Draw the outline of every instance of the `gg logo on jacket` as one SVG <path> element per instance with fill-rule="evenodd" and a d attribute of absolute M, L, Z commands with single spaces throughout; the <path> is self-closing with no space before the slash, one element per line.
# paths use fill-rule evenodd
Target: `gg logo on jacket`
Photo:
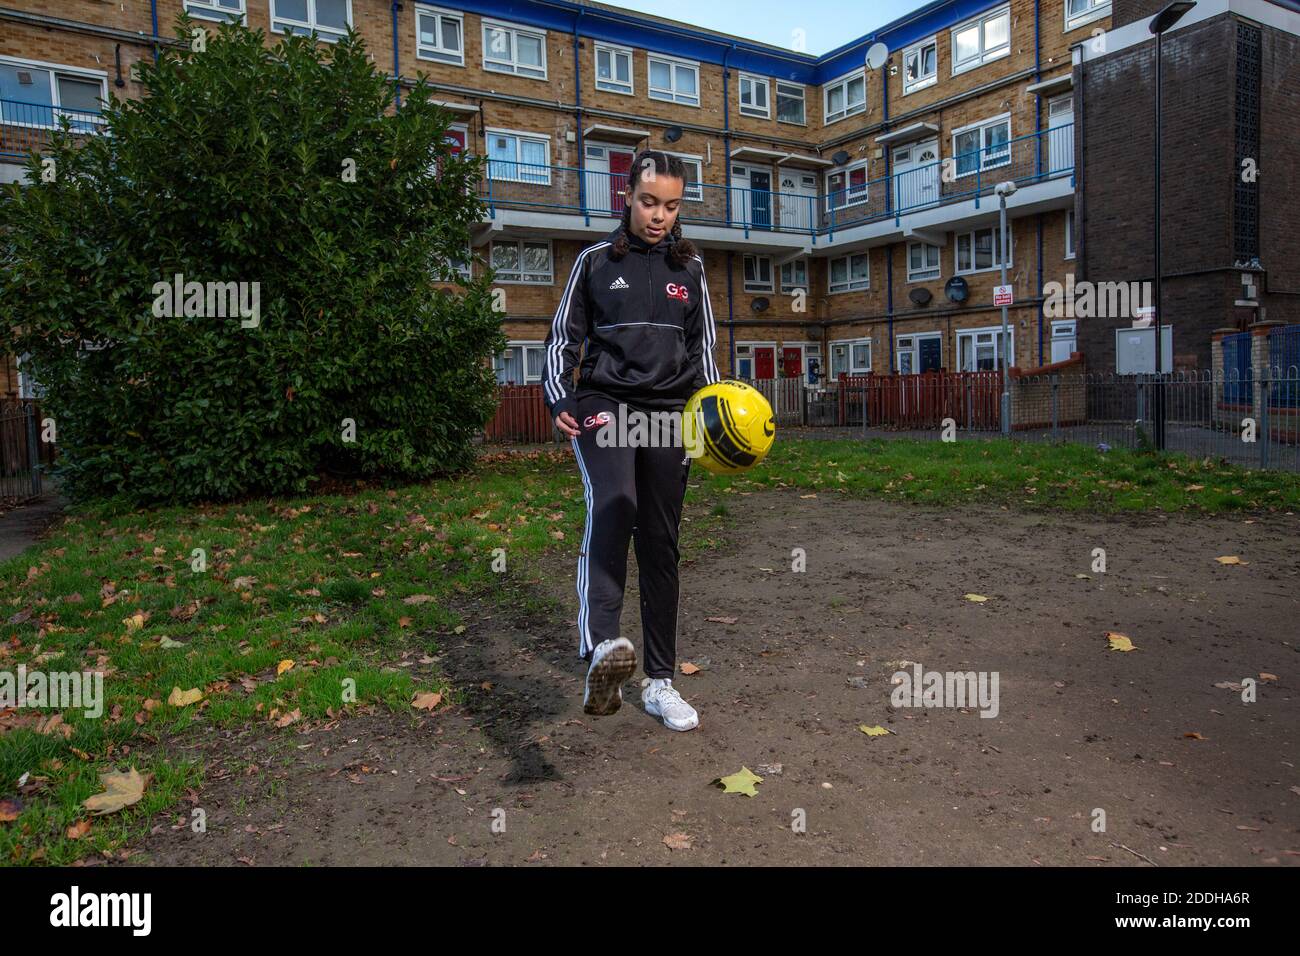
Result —
<path fill-rule="evenodd" d="M 680 300 L 684 302 L 689 301 L 689 293 L 687 285 L 670 282 L 666 286 L 666 292 L 668 297 Z"/>

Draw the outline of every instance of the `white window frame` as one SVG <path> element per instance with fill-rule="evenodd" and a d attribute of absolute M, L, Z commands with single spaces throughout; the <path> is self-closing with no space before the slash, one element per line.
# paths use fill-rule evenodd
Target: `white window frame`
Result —
<path fill-rule="evenodd" d="M 906 95 L 936 84 L 938 74 L 937 51 L 937 35 L 932 36 L 905 49 L 903 53 L 903 94 Z M 934 72 L 927 75 L 922 75 L 917 81 L 909 83 L 907 77 L 908 73 L 907 68 L 909 59 L 914 55 L 922 55 L 926 47 L 934 47 Z"/>
<path fill-rule="evenodd" d="M 822 377 L 828 381 L 835 381 L 838 373 L 834 371 L 833 362 L 835 347 L 840 345 L 847 346 L 848 352 L 848 368 L 843 370 L 850 375 L 862 375 L 872 372 L 872 338 L 868 336 L 845 339 L 834 339 L 829 342 L 830 350 L 826 372 Z M 856 347 L 865 345 L 867 352 L 865 365 L 856 362 Z"/>
<path fill-rule="evenodd" d="M 1086 11 L 1071 16 L 1070 11 L 1071 0 L 1063 0 L 1063 17 L 1064 25 L 1063 32 L 1069 32 L 1083 25 L 1108 16 L 1112 14 L 1112 5 L 1111 0 L 1086 0 L 1088 7 Z"/>
<path fill-rule="evenodd" d="M 482 68 L 493 73 L 499 73 L 544 81 L 548 79 L 547 31 L 540 28 L 484 17 L 481 22 L 480 36 L 482 43 Z M 522 70 L 517 58 L 517 38 L 521 33 L 538 39 L 541 56 L 540 75 L 531 71 L 535 68 L 530 64 Z M 511 61 L 489 59 L 489 31 L 498 31 L 510 34 L 511 40 Z"/>
<path fill-rule="evenodd" d="M 346 34 L 346 30 L 341 31 L 333 27 L 323 27 L 316 23 L 316 0 L 307 0 L 309 21 L 299 21 L 277 15 L 276 10 L 277 0 L 270 0 L 271 33 L 288 34 L 298 32 L 302 35 L 315 31 L 319 39 L 329 42 L 335 42 Z M 346 0 L 347 4 L 346 22 L 348 26 L 355 26 L 354 14 L 352 0 Z"/>
<path fill-rule="evenodd" d="M 810 286 L 809 277 L 810 265 L 807 256 L 801 256 L 782 264 L 776 271 L 776 278 L 782 295 L 793 295 L 798 290 L 803 289 L 806 294 Z M 797 267 L 802 267 L 803 273 L 803 282 L 798 282 L 794 274 Z M 784 273 L 787 268 L 791 268 L 791 279 L 788 285 L 784 277 Z"/>
<path fill-rule="evenodd" d="M 932 243 L 917 241 L 907 242 L 906 254 L 907 258 L 906 266 L 907 274 L 907 282 L 914 282 L 933 281 L 942 278 L 942 269 L 941 262 L 942 256 L 941 247 Z M 934 250 L 936 262 L 933 269 L 927 268 L 920 272 L 913 272 L 911 252 L 914 247 L 921 247 Z"/>
<path fill-rule="evenodd" d="M 828 171 L 824 175 L 826 206 L 828 212 L 846 208 L 868 201 L 870 182 L 869 173 L 870 159 L 864 159 L 859 161 L 848 163 L 844 167 Z M 864 168 L 865 174 L 860 193 L 854 193 L 849 183 L 849 173 L 858 168 Z M 837 202 L 835 195 L 838 191 L 830 186 L 830 178 L 836 175 L 843 175 L 845 179 L 842 200 Z"/>
<path fill-rule="evenodd" d="M 954 233 L 954 275 L 969 275 L 1000 270 L 1001 265 L 998 259 L 1000 240 L 1000 226 L 996 224 L 990 226 L 986 226 Z M 975 268 L 975 235 L 984 231 L 992 232 L 994 259 L 992 266 L 982 268 Z M 971 246 L 971 269 L 960 269 L 960 246 L 962 238 L 969 238 Z M 1008 223 L 1007 235 L 1009 248 L 1007 258 L 1007 268 L 1011 270 L 1014 251 L 1014 228 Z"/>
<path fill-rule="evenodd" d="M 215 0 L 184 0 L 183 5 L 184 11 L 191 17 L 219 22 L 237 22 L 246 23 L 247 5 L 246 0 L 238 0 L 239 7 L 238 11 L 233 10 L 219 6 Z"/>
<path fill-rule="evenodd" d="M 9 118 L 3 118 L 3 125 L 18 128 L 45 129 L 58 129 L 58 116 L 76 108 L 62 106 L 60 101 L 58 79 L 61 74 L 73 80 L 99 82 L 102 102 L 107 100 L 107 72 L 67 66 L 59 64 L 0 55 L 0 62 L 19 68 L 26 68 L 49 73 L 51 106 L 37 106 L 36 109 L 51 109 L 52 124 L 19 122 Z M 106 122 L 102 119 L 86 119 L 81 117 L 78 112 L 69 116 L 74 132 L 90 133 L 98 130 L 78 130 L 78 125 L 90 124 L 101 128 Z"/>
<path fill-rule="evenodd" d="M 777 122 L 793 125 L 807 126 L 807 105 L 806 86 L 798 84 L 777 80 L 774 85 L 774 102 L 775 110 L 774 115 Z M 801 118 L 797 120 L 783 119 L 780 114 L 779 102 L 782 97 L 799 100 Z"/>
<path fill-rule="evenodd" d="M 465 249 L 465 253 L 461 260 L 464 264 L 464 268 L 455 260 L 450 260 L 448 264 L 451 266 L 451 271 L 466 281 L 472 280 L 473 248 L 468 243 Z M 456 281 L 439 278 L 434 281 Z"/>
<path fill-rule="evenodd" d="M 634 58 L 633 49 L 604 42 L 596 41 L 593 50 L 593 80 L 594 88 L 601 91 L 630 96 L 634 96 Z M 599 73 L 599 60 L 601 53 L 609 53 L 611 60 L 611 66 L 616 69 L 617 57 L 626 56 L 628 69 L 628 80 L 625 85 L 616 79 L 603 80 Z"/>
<path fill-rule="evenodd" d="M 1068 260 L 1072 260 L 1076 258 L 1076 252 L 1074 238 L 1074 227 L 1075 213 L 1073 209 L 1067 209 L 1066 214 L 1064 227 L 1065 239 L 1064 259 Z"/>
<path fill-rule="evenodd" d="M 462 12 L 427 4 L 415 3 L 414 8 L 415 38 L 417 59 L 451 65 L 465 67 L 465 49 L 466 41 L 464 16 Z M 437 35 L 439 45 L 432 47 L 422 45 L 420 39 L 420 16 L 434 16 L 438 18 Z M 460 35 L 461 49 L 457 52 L 441 46 L 443 35 L 443 20 L 453 20 L 458 22 Z M 442 54 L 430 56 L 424 54 L 426 50 Z"/>
<path fill-rule="evenodd" d="M 823 125 L 829 125 L 865 111 L 868 98 L 868 83 L 865 68 L 860 68 L 830 80 L 823 88 Z M 863 86 L 863 95 L 861 103 L 854 107 L 849 106 L 848 89 L 850 83 L 860 78 Z M 845 110 L 833 113 L 830 109 L 830 97 L 832 92 L 842 86 L 845 100 Z"/>
<path fill-rule="evenodd" d="M 827 265 L 827 284 L 828 294 L 840 294 L 870 290 L 870 257 L 868 249 L 828 258 Z M 866 260 L 867 266 L 867 274 L 865 280 L 855 280 L 866 284 L 858 285 L 854 284 L 852 265 L 855 257 L 860 257 Z M 836 288 L 833 278 L 834 264 L 842 260 L 847 263 L 847 273 L 849 277 L 842 288 Z"/>
<path fill-rule="evenodd" d="M 953 130 L 950 139 L 953 161 L 954 179 L 958 179 L 1010 164 L 1011 158 L 1013 133 L 1011 125 L 1011 113 L 1007 112 L 1001 115 L 976 122 Z M 959 151 L 957 145 L 958 136 L 979 129 L 978 163 L 976 167 L 965 172 L 959 172 L 959 158 L 972 151 Z M 996 157 L 996 161 L 990 161 L 986 133 L 988 129 L 1005 124 L 1007 132 L 1005 155 Z"/>
<path fill-rule="evenodd" d="M 531 286 L 553 285 L 555 264 L 553 242 L 549 239 L 523 238 L 502 238 L 490 240 L 487 258 L 487 266 L 494 271 L 493 284 L 515 284 Z M 518 272 L 520 279 L 503 279 L 499 277 L 501 271 L 495 267 L 493 252 L 495 246 L 508 244 L 518 246 L 520 268 Z M 524 269 L 524 245 L 546 245 L 548 252 L 548 271 L 544 273 L 527 273 Z M 524 279 L 524 275 L 546 276 L 546 281 Z"/>
<path fill-rule="evenodd" d="M 683 201 L 702 202 L 704 198 L 703 157 L 698 154 L 688 154 L 678 153 L 662 150 L 667 155 L 674 156 L 680 159 L 689 166 L 694 166 L 699 178 L 693 183 L 689 179 L 685 185 L 683 195 Z"/>
<path fill-rule="evenodd" d="M 1012 42 L 1012 22 L 1010 14 L 1010 4 L 1005 4 L 951 28 L 950 43 L 950 50 L 952 58 L 952 75 L 956 75 L 976 68 L 1010 54 Z M 990 50 L 984 47 L 985 28 L 987 23 L 1003 16 L 1007 17 L 1007 44 Z M 977 55 L 959 63 L 957 52 L 957 35 L 973 27 L 978 30 L 980 49 Z"/>
<path fill-rule="evenodd" d="M 920 354 L 920 344 L 922 339 L 937 339 L 940 344 L 940 367 L 942 368 L 943 337 L 941 332 L 934 331 L 930 332 L 900 334 L 896 336 L 894 357 L 895 363 L 895 372 L 899 374 L 920 374 L 918 370 Z M 913 370 L 908 373 L 902 373 L 902 361 L 904 354 L 911 355 Z"/>
<path fill-rule="evenodd" d="M 771 255 L 745 254 L 742 263 L 742 274 L 743 288 L 745 292 L 774 292 L 776 279 L 772 258 Z M 767 264 L 767 279 L 763 280 L 760 275 L 759 265 L 764 262 Z M 746 275 L 747 268 L 752 260 L 754 267 L 753 272 L 755 277 L 752 281 Z"/>
<path fill-rule="evenodd" d="M 977 368 L 965 368 L 962 364 L 963 340 L 974 340 L 971 357 L 977 364 L 978 356 L 979 339 L 984 336 L 991 336 L 994 351 L 992 372 L 1002 368 L 1002 327 L 998 325 L 978 328 L 960 329 L 956 330 L 957 346 L 956 362 L 958 371 L 981 371 Z M 1010 366 L 1015 366 L 1015 326 L 1008 323 L 1007 334 L 1010 340 L 1008 362 Z"/>
<path fill-rule="evenodd" d="M 701 82 L 699 61 L 678 58 L 656 53 L 647 56 L 647 98 L 700 108 Z M 693 70 L 695 77 L 695 94 L 681 94 L 676 90 L 677 67 L 681 66 Z M 654 87 L 651 70 L 656 62 L 669 65 L 671 87 L 667 89 Z"/>
<path fill-rule="evenodd" d="M 494 172 L 490 173 L 495 181 L 509 181 L 541 186 L 551 186 L 551 160 L 550 137 L 546 134 L 492 127 L 483 130 L 485 145 L 488 137 L 499 134 L 515 137 L 517 143 L 515 165 L 511 166 L 512 172 L 507 175 L 498 175 Z M 525 140 L 540 142 L 545 146 L 545 163 L 541 167 L 545 177 L 544 181 L 534 180 L 527 177 L 520 168 L 525 163 L 520 157 L 519 143 Z M 485 157 L 490 165 L 494 161 L 489 151 L 485 150 Z M 502 160 L 495 161 L 508 162 Z"/>
<path fill-rule="evenodd" d="M 739 112 L 743 115 L 766 119 L 770 119 L 772 115 L 771 85 L 768 78 L 759 75 L 741 72 L 738 77 L 737 90 L 739 106 Z M 754 101 L 754 95 L 760 87 L 763 91 L 763 105 L 759 106 Z M 745 99 L 746 87 L 747 83 L 751 94 L 751 103 L 746 104 Z"/>
<path fill-rule="evenodd" d="M 504 369 L 497 365 L 505 351 L 516 349 L 520 350 L 521 365 L 523 372 L 524 381 L 515 384 L 531 384 L 543 381 L 545 374 L 545 343 L 537 340 L 508 340 L 505 349 L 493 358 L 493 371 L 499 375 Z M 542 371 L 535 376 L 529 376 L 527 352 L 536 350 L 542 353 Z"/>

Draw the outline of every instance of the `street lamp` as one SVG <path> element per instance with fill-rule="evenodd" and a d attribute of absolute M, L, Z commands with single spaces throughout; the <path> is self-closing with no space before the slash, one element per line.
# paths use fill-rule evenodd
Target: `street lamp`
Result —
<path fill-rule="evenodd" d="M 1180 20 L 1195 4 L 1194 0 L 1174 0 L 1157 13 L 1149 23 L 1149 30 L 1155 36 L 1154 157 L 1154 282 L 1153 296 L 1155 313 L 1155 368 L 1156 378 L 1153 396 L 1153 415 L 1156 447 L 1163 450 L 1165 446 L 1165 392 L 1163 380 L 1162 290 L 1161 243 L 1160 235 L 1161 209 L 1161 90 L 1162 36 Z"/>
<path fill-rule="evenodd" d="M 1010 341 L 1008 330 L 1008 307 L 1004 298 L 1001 309 L 1002 325 L 1000 351 L 1002 355 L 1002 371 L 1003 387 L 1001 401 L 1001 422 L 1003 435 L 1009 437 L 1011 432 L 1009 378 L 1009 363 Z M 1000 209 L 999 254 L 1001 274 L 1001 285 L 1006 287 L 1007 281 L 1006 261 L 1008 248 L 1007 221 L 1007 198 L 1015 193 L 1018 187 L 1014 181 L 1005 181 L 995 186 L 995 194 L 999 197 Z"/>

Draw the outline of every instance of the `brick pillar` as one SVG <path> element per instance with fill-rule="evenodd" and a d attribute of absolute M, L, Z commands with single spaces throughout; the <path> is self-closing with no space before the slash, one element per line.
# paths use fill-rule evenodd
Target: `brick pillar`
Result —
<path fill-rule="evenodd" d="M 1273 329 L 1285 324 L 1277 320 L 1264 320 L 1249 324 L 1248 330 L 1251 334 L 1251 360 L 1254 382 L 1252 390 L 1252 412 L 1261 441 L 1268 439 L 1264 432 L 1264 391 L 1263 382 L 1266 376 L 1271 379 L 1271 371 L 1269 367 L 1269 352 L 1270 336 Z"/>
<path fill-rule="evenodd" d="M 1213 390 L 1212 419 L 1215 425 L 1228 424 L 1228 417 L 1222 409 L 1224 398 L 1224 382 L 1225 378 L 1222 340 L 1225 336 L 1235 334 L 1239 331 L 1234 328 L 1219 328 L 1212 333 L 1211 352 L 1211 378 Z"/>

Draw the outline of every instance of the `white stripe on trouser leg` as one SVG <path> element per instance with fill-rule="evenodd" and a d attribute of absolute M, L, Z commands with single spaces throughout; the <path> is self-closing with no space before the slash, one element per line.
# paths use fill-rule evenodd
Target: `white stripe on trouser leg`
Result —
<path fill-rule="evenodd" d="M 578 621 L 580 637 L 579 656 L 583 656 L 588 649 L 594 649 L 589 632 L 589 605 L 587 592 L 589 588 L 589 551 L 594 517 L 593 513 L 594 495 L 589 476 L 579 448 L 578 439 L 570 438 L 572 443 L 583 481 L 587 517 L 578 565 L 577 588 L 580 603 Z"/>

